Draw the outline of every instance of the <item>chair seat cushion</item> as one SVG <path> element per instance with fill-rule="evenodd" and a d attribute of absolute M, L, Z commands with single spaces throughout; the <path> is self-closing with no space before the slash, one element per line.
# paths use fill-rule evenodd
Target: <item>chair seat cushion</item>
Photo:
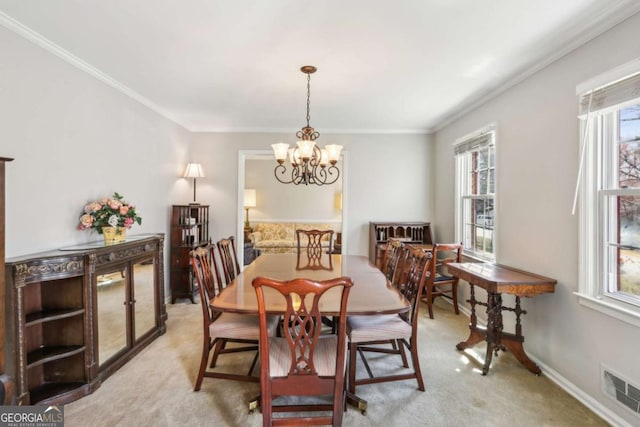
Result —
<path fill-rule="evenodd" d="M 399 316 L 395 314 L 391 315 L 367 316 L 347 316 L 347 332 L 349 337 L 349 341 L 355 343 L 360 343 L 374 341 L 404 338 L 410 339 L 412 332 L 411 326 Z"/>
<path fill-rule="evenodd" d="M 315 348 L 313 363 L 315 368 L 319 376 L 331 376 L 335 375 L 337 351 L 337 337 L 334 335 L 321 335 Z M 270 361 L 269 365 L 271 377 L 284 377 L 288 375 L 291 364 L 291 353 L 286 338 L 271 338 L 269 344 L 269 351 Z"/>
<path fill-rule="evenodd" d="M 210 337 L 258 340 L 260 333 L 259 317 L 255 315 L 232 313 L 224 312 L 213 322 L 209 326 Z M 279 316 L 267 316 L 267 327 L 269 336 L 275 336 L 279 318 Z"/>

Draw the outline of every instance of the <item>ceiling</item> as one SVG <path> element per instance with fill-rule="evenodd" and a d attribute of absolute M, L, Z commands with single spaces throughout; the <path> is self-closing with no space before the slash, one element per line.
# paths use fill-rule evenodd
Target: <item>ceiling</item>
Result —
<path fill-rule="evenodd" d="M 299 68 L 310 63 L 319 69 L 311 78 L 311 125 L 321 133 L 345 132 L 374 133 L 432 132 L 486 99 L 513 84 L 640 10 L 640 2 L 629 0 L 355 0 L 217 0 L 54 0 L 44 1 L 0 0 L 0 24 L 35 42 L 192 131 L 271 132 L 294 132 L 306 123 L 306 77 Z"/>

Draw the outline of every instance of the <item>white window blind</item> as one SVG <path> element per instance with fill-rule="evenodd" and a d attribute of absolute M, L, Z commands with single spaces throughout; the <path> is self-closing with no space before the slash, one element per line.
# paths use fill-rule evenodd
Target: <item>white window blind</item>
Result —
<path fill-rule="evenodd" d="M 619 108 L 621 104 L 633 99 L 640 97 L 640 72 L 637 73 L 595 89 L 580 94 L 579 109 L 579 114 L 580 118 L 585 118 L 587 114 L 595 112 L 602 112 L 607 109 L 614 107 Z"/>

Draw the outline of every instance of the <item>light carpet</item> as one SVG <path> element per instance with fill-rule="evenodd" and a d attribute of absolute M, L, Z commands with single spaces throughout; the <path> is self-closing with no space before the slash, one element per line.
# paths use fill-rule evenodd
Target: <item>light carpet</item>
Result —
<path fill-rule="evenodd" d="M 472 425 L 476 427 L 579 426 L 608 426 L 603 420 L 544 376 L 534 376 L 510 354 L 502 352 L 494 358 L 488 376 L 480 375 L 485 348 L 483 343 L 463 353 L 457 351 L 454 345 L 468 337 L 468 317 L 463 314 L 456 316 L 447 302 L 437 301 L 435 307 L 435 319 L 429 319 L 424 304 L 421 308 L 419 327 L 419 353 L 426 391 L 418 392 L 415 380 L 359 386 L 356 393 L 369 402 L 366 416 L 351 406 L 344 415 L 344 426 L 454 426 Z M 261 412 L 248 413 L 248 402 L 259 394 L 259 384 L 205 378 L 200 392 L 193 392 L 193 385 L 200 362 L 202 333 L 201 309 L 199 304 L 180 303 L 167 306 L 168 315 L 167 332 L 110 377 L 93 394 L 64 406 L 66 427 L 88 426 L 262 426 Z M 225 354 L 219 358 L 219 369 L 245 372 L 254 354 Z M 399 356 L 376 356 L 369 358 L 375 373 L 388 369 L 402 370 Z M 361 368 L 359 376 L 366 372 Z"/>

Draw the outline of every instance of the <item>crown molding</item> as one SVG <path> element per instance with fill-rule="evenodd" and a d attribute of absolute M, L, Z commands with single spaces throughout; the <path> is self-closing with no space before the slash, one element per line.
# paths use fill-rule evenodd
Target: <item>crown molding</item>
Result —
<path fill-rule="evenodd" d="M 29 28 L 13 18 L 0 11 L 0 25 L 58 57 L 75 67 L 83 71 L 150 109 L 174 123 L 186 129 L 186 126 L 179 122 L 175 116 L 169 112 L 115 79 L 59 46 L 35 31 Z"/>
<path fill-rule="evenodd" d="M 463 107 L 453 110 L 434 121 L 433 132 L 438 132 L 450 124 L 518 84 L 580 47 L 634 15 L 640 11 L 640 2 L 631 0 L 624 0 L 620 6 L 600 15 L 600 19 L 591 24 L 588 28 L 579 30 L 563 44 L 561 48 L 555 50 L 542 60 L 538 61 L 522 71 L 513 75 L 497 86 L 488 88 L 471 97 L 462 103 Z"/>
<path fill-rule="evenodd" d="M 231 127 L 227 128 L 200 126 L 186 126 L 186 129 L 194 133 L 263 133 L 274 134 L 278 133 L 295 135 L 299 128 L 238 128 Z M 407 134 L 428 135 L 433 133 L 433 128 L 426 128 L 424 129 L 322 129 L 321 135 L 346 134 L 372 134 L 376 135 L 389 134 Z"/>

